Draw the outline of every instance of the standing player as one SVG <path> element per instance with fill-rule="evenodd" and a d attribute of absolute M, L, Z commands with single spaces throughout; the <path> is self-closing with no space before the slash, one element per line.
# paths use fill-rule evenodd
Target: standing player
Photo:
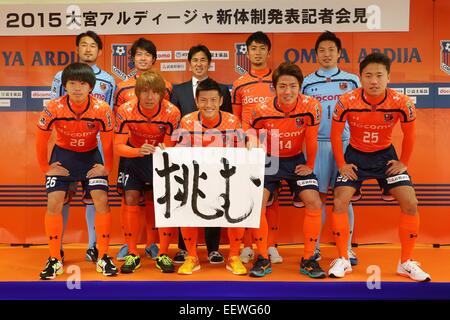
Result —
<path fill-rule="evenodd" d="M 41 279 L 53 279 L 58 275 L 63 273 L 62 258 L 60 252 L 63 224 L 62 211 L 65 195 L 72 183 L 81 181 L 86 194 L 90 194 L 93 200 L 96 211 L 95 220 L 95 229 L 97 233 L 99 256 L 97 263 L 97 271 L 109 276 L 117 274 L 117 269 L 108 255 L 108 250 L 111 228 L 111 214 L 108 202 L 108 176 L 112 166 L 112 120 L 110 107 L 107 103 L 89 95 L 95 85 L 95 75 L 91 67 L 82 63 L 74 63 L 67 66 L 62 73 L 61 82 L 67 92 L 65 96 L 50 101 L 48 105 L 41 113 L 36 138 L 36 148 L 38 161 L 41 169 L 46 175 L 46 188 L 48 195 L 47 211 L 45 217 L 45 224 L 46 234 L 49 240 L 50 256 L 44 269 L 40 275 Z M 47 158 L 48 143 L 52 130 L 56 130 L 56 143 L 52 151 L 50 162 Z M 97 135 L 99 131 L 105 161 L 103 161 L 97 146 Z"/>
<path fill-rule="evenodd" d="M 181 133 L 179 145 L 187 147 L 198 146 L 231 147 L 244 146 L 244 136 L 241 130 L 240 120 L 235 116 L 227 112 L 220 111 L 220 107 L 223 102 L 223 98 L 221 88 L 218 83 L 209 78 L 200 82 L 196 89 L 196 104 L 199 111 L 191 113 L 183 117 L 180 123 L 180 131 Z M 181 232 L 187 248 L 188 254 L 183 264 L 178 270 L 178 274 L 190 274 L 200 269 L 200 265 L 197 251 L 198 227 L 182 227 Z M 228 236 L 230 243 L 229 255 L 226 268 L 234 274 L 239 275 L 244 275 L 248 272 L 239 257 L 239 251 L 245 228 L 228 228 Z"/>
<path fill-rule="evenodd" d="M 360 86 L 359 78 L 355 75 L 343 71 L 338 68 L 338 62 L 341 52 L 341 40 L 333 33 L 328 31 L 321 34 L 316 41 L 315 46 L 315 50 L 320 68 L 306 77 L 302 86 L 302 93 L 318 99 L 322 106 L 322 117 L 319 129 L 318 138 L 318 151 L 316 158 L 314 171 L 319 182 L 319 190 L 322 203 L 322 227 L 324 226 L 326 217 L 326 201 L 329 187 L 333 188 L 335 179 L 338 172 L 331 148 L 330 136 L 332 117 L 337 99 L 342 94 L 352 90 Z M 354 218 L 353 205 L 349 204 L 348 213 L 350 228 L 350 236 L 353 234 Z M 357 265 L 357 258 L 351 248 L 351 236 L 348 242 L 348 255 L 352 265 Z M 347 124 L 342 137 L 344 151 L 347 146 L 349 141 L 349 130 Z M 314 257 L 318 262 L 321 259 L 320 252 L 320 235 L 316 245 Z"/>
<path fill-rule="evenodd" d="M 95 75 L 96 79 L 95 85 L 91 93 L 91 95 L 98 99 L 107 102 L 113 109 L 113 104 L 115 85 L 114 78 L 107 72 L 99 68 L 96 64 L 98 58 L 102 53 L 103 44 L 101 39 L 94 31 L 87 31 L 76 36 L 76 45 L 79 61 L 89 65 L 92 69 Z M 86 203 L 86 219 L 88 230 L 88 248 L 86 252 L 86 260 L 96 262 L 98 257 L 98 250 L 95 245 L 96 241 L 94 225 L 95 223 L 95 209 L 91 199 L 82 199 Z M 52 84 L 51 95 L 52 100 L 66 94 L 64 87 L 61 82 L 62 70 L 56 74 Z M 77 185 L 75 184 L 70 187 L 67 197 L 69 201 L 64 205 L 62 213 L 63 215 L 63 235 L 67 224 L 69 212 L 71 195 L 76 189 Z M 101 141 L 98 135 L 99 149 L 101 153 Z M 62 258 L 64 258 L 64 252 L 62 251 Z"/>
<path fill-rule="evenodd" d="M 401 210 L 399 232 L 401 247 L 401 256 L 397 269 L 397 273 L 417 281 L 430 281 L 432 277 L 421 269 L 419 263 L 411 259 L 419 228 L 419 219 L 416 195 L 407 168 L 415 140 L 415 120 L 416 116 L 415 107 L 410 98 L 387 87 L 389 80 L 391 61 L 387 56 L 381 53 L 371 53 L 359 65 L 362 87 L 340 96 L 334 112 L 331 133 L 332 148 L 340 174 L 336 179 L 334 194 L 334 207 L 332 217 L 333 232 L 338 250 L 339 257 L 332 262 L 329 272 L 330 277 L 343 277 L 352 270 L 348 257 L 347 243 L 349 235 L 349 225 L 347 211 L 350 201 L 356 190 L 360 189 L 362 182 L 368 179 L 377 179 L 382 189 L 389 192 L 399 203 Z M 399 160 L 392 144 L 392 132 L 395 125 L 399 120 L 403 131 L 402 152 Z M 346 121 L 350 125 L 350 144 L 343 155 L 342 134 Z"/>
<path fill-rule="evenodd" d="M 195 98 L 195 92 L 197 87 L 200 82 L 208 78 L 208 70 L 211 64 L 212 56 L 210 50 L 205 46 L 200 44 L 190 48 L 188 55 L 188 60 L 192 74 L 192 79 L 183 83 L 174 86 L 170 101 L 177 106 L 181 112 L 182 117 L 197 110 Z M 213 264 L 224 263 L 224 257 L 219 251 L 221 228 L 217 227 L 205 227 L 204 236 L 208 254 L 208 260 Z M 220 107 L 221 111 L 232 112 L 231 101 L 231 97 L 227 85 L 219 84 L 223 98 L 223 102 Z M 174 263 L 183 263 L 187 253 L 181 232 L 179 232 L 178 246 L 179 250 L 174 257 Z"/>
<path fill-rule="evenodd" d="M 260 140 L 263 134 L 267 136 L 267 150 L 268 163 L 264 180 L 264 190 L 261 219 L 263 221 L 266 205 L 270 196 L 284 179 L 292 190 L 306 206 L 303 228 L 304 236 L 304 253 L 301 261 L 300 272 L 312 278 L 325 278 L 325 273 L 313 257 L 314 249 L 321 229 L 321 202 L 318 190 L 318 182 L 313 172 L 315 157 L 317 149 L 317 138 L 321 115 L 320 103 L 314 98 L 299 94 L 303 79 L 301 71 L 297 65 L 289 63 L 282 63 L 274 72 L 272 77 L 276 95 L 266 103 L 261 103 L 253 110 L 251 123 L 252 127 L 257 130 Z M 264 242 L 260 241 L 258 249 L 260 254 L 249 274 L 253 276 L 263 276 L 271 271 L 270 263 L 264 256 Z M 305 143 L 307 155 L 311 155 L 306 162 L 302 150 Z M 251 139 L 255 139 L 256 135 L 248 130 Z M 276 169 L 275 175 L 269 171 Z"/>
<path fill-rule="evenodd" d="M 136 81 L 142 73 L 151 70 L 157 58 L 157 48 L 153 42 L 144 38 L 138 38 L 133 44 L 131 48 L 131 58 L 134 62 L 137 73 L 126 80 L 119 83 L 117 88 L 114 106 L 115 113 L 122 104 L 136 99 L 135 90 Z M 145 213 L 147 241 L 145 249 L 146 255 L 154 259 L 158 256 L 159 247 L 155 244 L 156 238 L 154 215 L 151 210 L 143 210 Z M 118 191 L 121 195 L 123 186 L 123 160 L 119 159 L 119 169 L 117 185 Z M 169 82 L 165 81 L 165 89 L 163 98 L 169 101 L 172 90 L 172 86 Z M 128 254 L 128 248 L 126 244 L 118 251 L 117 260 L 123 260 Z M 124 204 L 122 200 L 122 205 Z"/>
<path fill-rule="evenodd" d="M 121 268 L 121 273 L 131 273 L 140 267 L 140 259 L 137 248 L 140 212 L 139 201 L 143 193 L 146 205 L 145 210 L 154 216 L 154 208 L 152 192 L 153 178 L 153 162 L 152 155 L 158 145 L 162 143 L 172 147 L 171 136 L 174 129 L 178 127 L 180 116 L 178 108 L 163 98 L 165 91 L 165 82 L 161 75 L 153 71 L 148 71 L 140 75 L 136 82 L 135 93 L 137 98 L 122 105 L 116 114 L 115 147 L 117 154 L 123 158 L 124 182 L 124 194 L 125 202 L 122 206 L 122 212 L 123 228 L 129 253 L 125 257 L 125 262 Z M 174 272 L 174 267 L 172 261 L 167 254 L 172 234 L 176 230 L 172 228 L 159 228 L 160 242 L 160 254 L 157 258 L 156 266 L 161 272 L 168 273 Z"/>
<path fill-rule="evenodd" d="M 233 83 L 232 98 L 232 102 L 233 114 L 237 116 L 241 119 L 243 129 L 246 130 L 250 128 L 250 123 L 251 113 L 258 104 L 267 102 L 270 98 L 274 96 L 274 91 L 272 83 L 272 72 L 268 65 L 268 58 L 270 57 L 271 43 L 270 38 L 264 33 L 259 31 L 250 35 L 246 40 L 247 54 L 250 61 L 251 67 L 249 71 L 240 77 Z M 268 242 L 269 246 L 269 255 L 272 263 L 281 263 L 282 259 L 275 245 L 275 239 L 278 228 L 278 203 L 277 196 L 279 187 L 269 201 L 269 206 L 266 212 L 269 226 Z M 251 230 L 247 229 L 245 233 L 244 240 L 244 248 L 241 253 L 241 259 L 245 264 L 254 259 L 255 254 L 252 248 L 252 242 L 256 239 L 252 239 Z"/>

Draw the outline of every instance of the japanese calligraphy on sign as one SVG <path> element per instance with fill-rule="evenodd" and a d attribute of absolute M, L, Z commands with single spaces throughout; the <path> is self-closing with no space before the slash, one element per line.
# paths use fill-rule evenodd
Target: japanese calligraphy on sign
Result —
<path fill-rule="evenodd" d="M 67 35 L 76 34 L 91 29 L 100 34 L 141 34 L 143 29 L 150 34 L 185 33 L 234 33 L 253 32 L 257 30 L 268 32 L 322 32 L 326 30 L 341 32 L 388 31 L 409 31 L 409 14 L 410 0 L 358 0 L 342 0 L 334 3 L 326 0 L 282 0 L 277 2 L 269 1 L 230 1 L 190 2 L 186 1 L 174 2 L 159 2 L 116 4 L 81 4 L 77 5 L 53 4 L 28 5 L 28 4 L 0 5 L 0 35 Z"/>
<path fill-rule="evenodd" d="M 177 148 L 163 150 L 155 153 L 153 159 L 154 172 L 153 183 L 156 227 L 165 227 L 181 226 L 190 227 L 215 226 L 228 227 L 259 227 L 263 191 L 265 154 L 263 150 L 259 148 L 248 150 L 244 148 Z"/>

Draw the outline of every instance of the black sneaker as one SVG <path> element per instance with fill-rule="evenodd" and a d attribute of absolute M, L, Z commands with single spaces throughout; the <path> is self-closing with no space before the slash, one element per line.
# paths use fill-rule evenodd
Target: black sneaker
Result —
<path fill-rule="evenodd" d="M 106 254 L 104 254 L 102 258 L 97 261 L 96 266 L 96 271 L 99 272 L 103 273 L 103 275 L 108 276 L 114 276 L 118 274 L 118 270 L 116 266 L 114 264 L 111 257 L 110 257 Z"/>
<path fill-rule="evenodd" d="M 271 263 L 269 259 L 266 259 L 260 255 L 258 255 L 257 259 L 254 263 L 253 267 L 249 270 L 249 275 L 253 277 L 262 277 L 272 272 Z"/>
<path fill-rule="evenodd" d="M 163 273 L 171 273 L 175 272 L 175 269 L 172 261 L 169 256 L 168 256 L 165 254 L 160 254 L 156 259 L 156 267 Z"/>
<path fill-rule="evenodd" d="M 47 261 L 46 265 L 43 270 L 40 274 L 40 279 L 45 280 L 49 280 L 53 279 L 58 275 L 64 274 L 63 273 L 63 265 L 58 259 L 49 257 Z"/>
<path fill-rule="evenodd" d="M 99 254 L 98 250 L 94 244 L 94 247 L 90 248 L 87 249 L 86 254 L 86 261 L 97 262 L 98 258 L 98 254 Z"/>
<path fill-rule="evenodd" d="M 140 261 L 140 257 L 135 255 L 136 254 L 130 254 L 125 257 L 125 262 L 121 267 L 121 273 L 133 273 L 133 272 L 141 267 Z"/>
<path fill-rule="evenodd" d="M 185 259 L 188 255 L 188 252 L 185 250 L 181 250 L 177 252 L 174 257 L 173 262 L 177 264 L 181 264 L 184 263 Z"/>
<path fill-rule="evenodd" d="M 310 259 L 306 259 L 302 258 L 300 266 L 300 273 L 307 275 L 312 278 L 318 279 L 319 278 L 325 278 L 326 274 L 322 269 L 317 261 L 312 257 Z"/>
<path fill-rule="evenodd" d="M 216 251 L 212 251 L 208 256 L 208 261 L 212 264 L 219 264 L 224 263 L 224 257 L 220 252 Z"/>

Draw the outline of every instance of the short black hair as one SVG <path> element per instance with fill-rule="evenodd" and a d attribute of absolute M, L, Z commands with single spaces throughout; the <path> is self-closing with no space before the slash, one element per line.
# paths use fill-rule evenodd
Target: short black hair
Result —
<path fill-rule="evenodd" d="M 102 41 L 98 34 L 93 31 L 89 31 L 91 30 L 87 31 L 76 36 L 76 46 L 78 47 L 80 42 L 82 38 L 87 36 L 88 37 L 92 38 L 96 43 L 99 49 L 101 50 L 103 47 Z"/>
<path fill-rule="evenodd" d="M 252 44 L 250 43 L 255 42 L 257 43 L 266 45 L 268 47 L 268 51 L 272 50 L 271 49 L 271 42 L 269 38 L 265 33 L 261 31 L 257 31 L 249 36 L 246 41 L 246 44 L 247 48 Z"/>
<path fill-rule="evenodd" d="M 208 60 L 209 64 L 211 62 L 212 58 L 211 52 L 210 51 L 205 45 L 199 44 L 198 45 L 191 47 L 188 53 L 188 61 L 190 62 L 193 56 L 194 55 L 199 52 L 203 52 L 206 56 Z"/>
<path fill-rule="evenodd" d="M 155 45 L 152 41 L 145 38 L 141 37 L 134 42 L 130 50 L 131 56 L 134 59 L 137 49 L 139 48 L 144 50 L 151 54 L 153 58 L 153 62 L 155 62 L 157 58 L 157 50 Z"/>
<path fill-rule="evenodd" d="M 221 98 L 223 95 L 220 86 L 216 81 L 211 78 L 206 78 L 206 79 L 199 82 L 198 83 L 195 94 L 195 97 L 198 98 L 200 92 L 205 91 L 207 91 L 216 90 Z"/>
<path fill-rule="evenodd" d="M 316 53 L 317 53 L 320 43 L 324 41 L 330 41 L 334 42 L 339 52 L 340 51 L 341 51 L 342 46 L 341 45 L 341 41 L 334 33 L 329 31 L 326 31 L 320 35 L 316 41 L 315 45 L 315 49 Z"/>
<path fill-rule="evenodd" d="M 281 76 L 286 75 L 292 76 L 296 78 L 298 81 L 300 87 L 302 86 L 303 80 L 303 75 L 299 66 L 296 64 L 289 62 L 282 62 L 275 70 L 272 75 L 272 81 L 275 88 L 276 86 L 278 81 Z"/>
<path fill-rule="evenodd" d="M 388 74 L 390 73 L 391 61 L 391 60 L 388 56 L 383 53 L 379 52 L 375 52 L 366 56 L 360 63 L 359 67 L 360 75 L 362 75 L 363 70 L 370 64 L 372 63 L 381 64 L 385 66 Z"/>
<path fill-rule="evenodd" d="M 63 70 L 61 79 L 63 87 L 65 87 L 68 81 L 78 81 L 87 82 L 93 89 L 96 82 L 96 77 L 94 72 L 90 66 L 84 63 L 76 62 L 68 65 Z"/>

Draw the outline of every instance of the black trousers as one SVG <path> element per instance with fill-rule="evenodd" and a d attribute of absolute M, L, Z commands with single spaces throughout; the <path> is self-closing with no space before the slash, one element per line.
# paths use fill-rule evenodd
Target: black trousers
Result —
<path fill-rule="evenodd" d="M 218 251 L 219 249 L 221 231 L 221 227 L 206 227 L 204 228 L 205 232 L 205 240 L 208 252 L 208 254 L 212 252 L 213 251 Z M 186 250 L 186 248 L 181 231 L 179 227 L 178 248 L 181 250 Z"/>

